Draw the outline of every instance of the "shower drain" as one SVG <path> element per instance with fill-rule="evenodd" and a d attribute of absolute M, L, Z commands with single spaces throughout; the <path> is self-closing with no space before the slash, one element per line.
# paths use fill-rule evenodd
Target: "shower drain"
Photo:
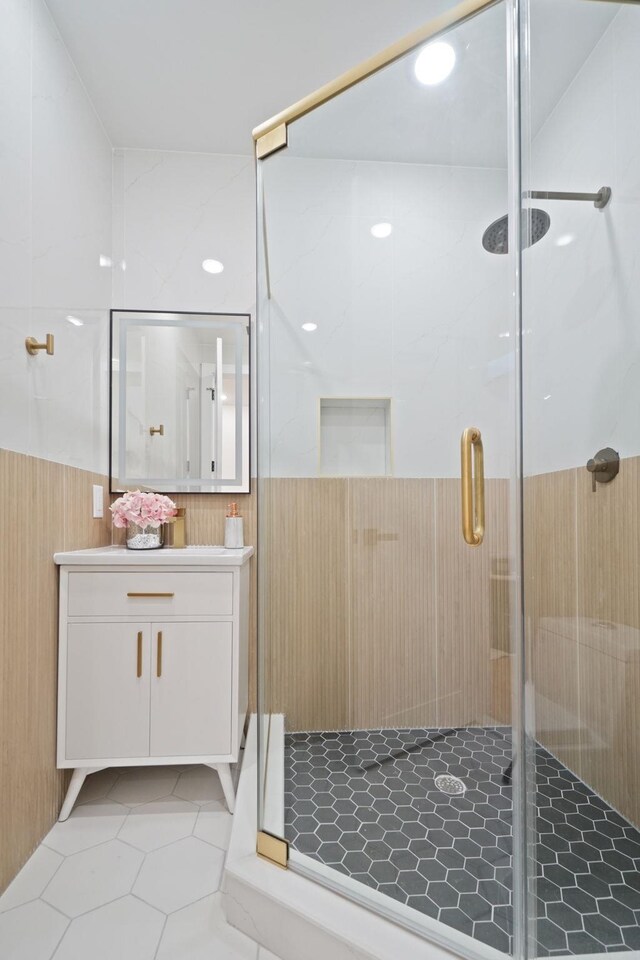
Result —
<path fill-rule="evenodd" d="M 452 775 L 443 774 L 436 777 L 435 782 L 436 787 L 445 794 L 454 795 L 461 795 L 465 793 L 467 788 L 462 780 Z"/>

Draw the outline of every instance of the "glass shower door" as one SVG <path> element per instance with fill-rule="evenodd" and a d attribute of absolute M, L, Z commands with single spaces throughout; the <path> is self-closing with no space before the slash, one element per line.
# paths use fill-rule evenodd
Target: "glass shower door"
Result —
<path fill-rule="evenodd" d="M 523 773 L 514 759 L 512 683 L 518 603 L 516 312 L 514 308 L 512 259 L 505 254 L 504 226 L 509 204 L 507 22 L 505 3 L 479 4 L 474 18 L 451 16 L 451 28 L 287 125 L 287 146 L 259 160 L 260 310 L 258 340 L 261 653 L 262 830 L 288 840 L 289 866 L 468 956 L 513 951 L 513 778 Z"/>
<path fill-rule="evenodd" d="M 640 244 L 640 181 L 639 170 L 640 6 L 636 3 L 531 0 L 523 6 L 523 128 L 524 183 L 527 206 L 540 208 L 548 219 L 547 231 L 523 251 L 524 528 L 528 727 L 535 746 L 536 790 L 531 797 L 530 954 L 539 956 L 614 952 L 640 949 L 640 812 L 638 782 L 640 751 L 640 653 L 638 417 L 640 382 L 636 374 L 640 353 L 638 248 Z"/>

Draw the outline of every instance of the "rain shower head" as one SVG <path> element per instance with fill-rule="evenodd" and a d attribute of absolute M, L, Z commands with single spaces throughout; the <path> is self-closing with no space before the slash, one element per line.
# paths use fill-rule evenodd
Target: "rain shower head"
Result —
<path fill-rule="evenodd" d="M 523 246 L 527 247 L 541 240 L 549 230 L 550 224 L 550 217 L 543 209 L 532 208 L 523 212 L 522 231 Z M 484 233 L 482 240 L 483 248 L 490 253 L 497 254 L 508 254 L 508 216 L 506 215 L 491 223 Z"/>
<path fill-rule="evenodd" d="M 533 245 L 544 237 L 550 228 L 550 217 L 545 211 L 538 208 L 529 208 L 522 211 L 522 244 L 523 248 Z M 563 192 L 549 191 L 533 191 L 526 195 L 532 199 L 584 201 L 591 201 L 596 209 L 604 209 L 608 204 L 611 198 L 611 187 L 604 186 L 596 193 Z M 494 254 L 508 254 L 508 216 L 505 215 L 489 225 L 483 234 L 482 243 L 485 250 Z"/>

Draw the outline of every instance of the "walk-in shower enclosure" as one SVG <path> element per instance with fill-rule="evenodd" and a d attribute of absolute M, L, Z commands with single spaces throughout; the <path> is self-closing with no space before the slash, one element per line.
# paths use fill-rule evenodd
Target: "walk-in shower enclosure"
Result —
<path fill-rule="evenodd" d="M 263 853 L 463 956 L 560 956 L 640 949 L 640 587 L 640 5 L 599 0 L 469 0 L 449 8 L 408 38 L 263 125 L 255 132 L 258 173 L 259 770 L 258 847 Z"/>

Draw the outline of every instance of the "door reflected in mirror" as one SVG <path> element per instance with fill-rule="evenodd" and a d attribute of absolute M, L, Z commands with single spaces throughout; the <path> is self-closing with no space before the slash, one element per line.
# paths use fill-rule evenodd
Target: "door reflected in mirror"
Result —
<path fill-rule="evenodd" d="M 112 493 L 140 487 L 163 492 L 216 493 L 245 493 L 250 489 L 249 448 L 250 387 L 249 356 L 249 315 L 135 311 L 111 311 L 111 396 L 110 478 Z"/>

